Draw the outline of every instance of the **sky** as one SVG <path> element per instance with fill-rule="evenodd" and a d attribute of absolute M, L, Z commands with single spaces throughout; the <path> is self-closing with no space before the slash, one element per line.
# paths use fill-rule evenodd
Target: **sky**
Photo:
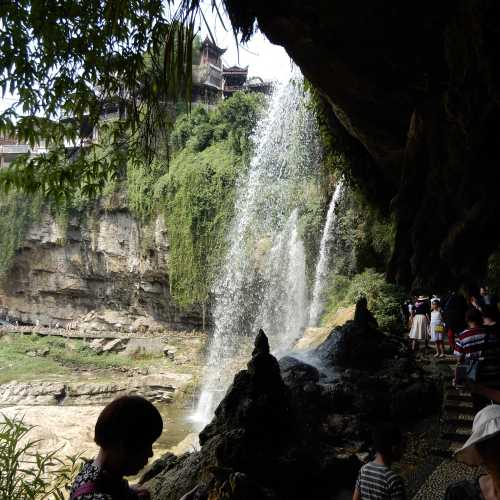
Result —
<path fill-rule="evenodd" d="M 216 13 L 211 11 L 211 0 L 205 0 L 202 5 L 206 21 L 219 47 L 227 49 L 223 57 L 223 63 L 227 66 L 237 65 L 242 66 L 249 66 L 249 77 L 259 76 L 265 80 L 285 81 L 290 78 L 292 70 L 292 61 L 282 47 L 271 44 L 265 35 L 258 31 L 246 45 L 239 44 L 239 58 L 237 47 L 228 17 L 221 11 L 222 17 L 227 30 L 223 27 Z M 12 95 L 6 94 L 5 98 L 0 98 L 0 112 L 4 110 L 16 100 Z M 209 33 L 205 23 L 200 20 L 200 36 L 204 39 Z"/>
<path fill-rule="evenodd" d="M 235 65 L 244 66 L 249 65 L 249 77 L 254 76 L 259 76 L 265 80 L 275 80 L 284 81 L 289 79 L 291 75 L 292 65 L 292 61 L 284 49 L 280 46 L 271 44 L 264 34 L 258 31 L 247 44 L 239 46 L 239 62 L 237 47 L 228 17 L 223 15 L 224 24 L 228 31 L 223 28 L 217 15 L 212 12 L 209 1 L 205 0 L 203 3 L 205 17 L 207 21 L 219 47 L 227 49 L 223 57 L 223 61 L 226 66 L 231 66 Z M 208 30 L 202 22 L 200 33 L 203 40 L 208 33 Z"/>

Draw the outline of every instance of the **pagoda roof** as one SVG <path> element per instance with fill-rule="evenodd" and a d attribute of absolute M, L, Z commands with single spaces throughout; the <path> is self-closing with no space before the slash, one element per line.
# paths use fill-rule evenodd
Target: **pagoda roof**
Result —
<path fill-rule="evenodd" d="M 244 67 L 240 67 L 235 65 L 236 66 L 226 67 L 224 65 L 223 70 L 223 72 L 226 73 L 243 73 L 247 74 L 248 72 L 248 66 Z"/>
<path fill-rule="evenodd" d="M 209 47 L 215 51 L 219 53 L 219 55 L 221 55 L 225 53 L 227 49 L 223 49 L 219 47 L 213 42 L 210 40 L 208 36 L 206 36 L 206 37 L 202 43 L 202 47 L 208 46 Z"/>

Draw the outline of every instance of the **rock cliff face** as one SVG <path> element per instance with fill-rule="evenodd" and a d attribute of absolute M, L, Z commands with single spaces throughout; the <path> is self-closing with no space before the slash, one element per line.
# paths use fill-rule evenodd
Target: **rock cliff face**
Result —
<path fill-rule="evenodd" d="M 172 328 L 191 328 L 201 324 L 201 318 L 197 311 L 180 311 L 175 305 L 169 292 L 168 271 L 168 240 L 163 219 L 159 217 L 147 227 L 141 226 L 126 208 L 122 207 L 109 211 L 99 209 L 93 214 L 87 213 L 71 217 L 67 229 L 63 232 L 52 215 L 47 212 L 42 213 L 41 221 L 30 228 L 21 249 L 17 253 L 7 275 L 0 285 L 0 309 L 4 309 L 11 318 L 25 322 L 65 326 L 78 320 L 92 328 L 111 329 L 139 328 L 141 322 L 154 320 Z"/>
<path fill-rule="evenodd" d="M 394 213 L 397 224 L 396 243 L 388 275 L 403 284 L 440 286 L 480 279 L 484 276 L 488 256 L 499 246 L 500 233 L 494 229 L 500 206 L 498 188 L 500 179 L 498 137 L 500 130 L 500 40 L 498 28 L 500 21 L 500 4 L 492 0 L 397 2 L 350 1 L 278 0 L 272 2 L 226 0 L 232 22 L 247 36 L 251 34 L 255 21 L 272 42 L 282 45 L 322 96 L 329 115 L 329 124 L 337 144 L 349 156 L 351 176 L 364 188 L 366 195 L 379 206 Z"/>

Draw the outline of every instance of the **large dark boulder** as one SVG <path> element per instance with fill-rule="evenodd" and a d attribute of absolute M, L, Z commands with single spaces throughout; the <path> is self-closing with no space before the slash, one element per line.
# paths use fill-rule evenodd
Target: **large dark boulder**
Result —
<path fill-rule="evenodd" d="M 356 476 L 359 465 L 358 459 L 352 454 L 339 455 L 323 434 L 324 405 L 321 400 L 322 391 L 319 383 L 319 373 L 316 368 L 293 358 L 284 359 L 281 365 L 287 385 L 283 380 L 278 362 L 270 353 L 267 338 L 261 330 L 257 336 L 252 357 L 246 368 L 237 374 L 225 397 L 216 410 L 214 419 L 200 434 L 201 450 L 186 457 L 181 457 L 176 461 L 169 456 L 164 460 L 165 470 L 159 473 L 156 465 L 156 475 L 148 483 L 154 493 L 154 497 L 163 500 L 178 499 L 198 483 L 207 491 L 201 498 L 241 500 L 301 499 L 305 498 L 330 499 L 342 486 L 350 488 Z"/>
<path fill-rule="evenodd" d="M 375 320 L 369 310 L 365 299 L 361 299 L 357 302 L 354 320 L 334 329 L 323 343 L 314 351 L 322 367 L 331 374 L 322 383 L 321 404 L 324 412 L 330 415 L 326 423 L 330 428 L 330 434 L 334 437 L 336 432 L 343 432 L 347 421 L 348 435 L 353 439 L 362 439 L 368 427 L 379 420 L 390 419 L 397 421 L 408 420 L 430 414 L 438 408 L 442 397 L 442 386 L 439 379 L 434 378 L 425 373 L 418 365 L 402 339 L 384 334 L 378 330 Z"/>
<path fill-rule="evenodd" d="M 387 359 L 394 358 L 402 349 L 401 343 L 396 339 L 382 333 L 377 327 L 376 321 L 367 307 L 366 299 L 360 298 L 357 304 L 354 319 L 340 327 L 336 327 L 322 344 L 316 350 L 317 357 L 336 368 L 354 368 L 369 370 L 380 368 Z"/>

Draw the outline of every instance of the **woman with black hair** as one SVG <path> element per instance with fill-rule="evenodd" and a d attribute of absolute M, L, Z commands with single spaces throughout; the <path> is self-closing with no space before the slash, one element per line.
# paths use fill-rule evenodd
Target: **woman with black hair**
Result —
<path fill-rule="evenodd" d="M 163 427 L 162 417 L 156 408 L 147 400 L 139 396 L 123 396 L 109 403 L 99 415 L 95 428 L 94 440 L 100 448 L 98 455 L 93 461 L 87 462 L 75 479 L 71 491 L 70 500 L 133 500 L 150 498 L 149 492 L 145 488 L 135 487 L 130 487 L 124 476 L 136 475 L 147 463 L 149 459 L 153 456 L 152 445 L 161 434 Z"/>

